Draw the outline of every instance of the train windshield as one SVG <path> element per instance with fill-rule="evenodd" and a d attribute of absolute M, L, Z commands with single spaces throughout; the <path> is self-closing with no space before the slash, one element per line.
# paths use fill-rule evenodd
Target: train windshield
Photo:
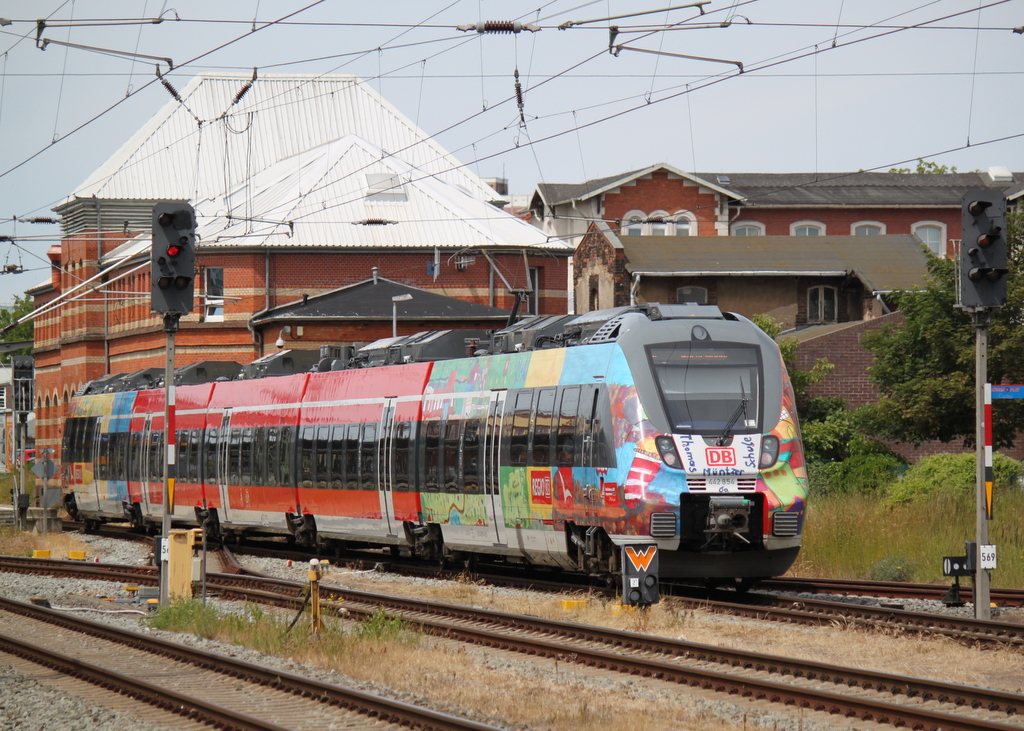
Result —
<path fill-rule="evenodd" d="M 755 433 L 759 431 L 762 394 L 760 356 L 758 348 L 750 344 L 711 342 L 679 342 L 651 345 L 647 347 L 648 356 L 674 432 L 724 437 L 732 434 Z"/>

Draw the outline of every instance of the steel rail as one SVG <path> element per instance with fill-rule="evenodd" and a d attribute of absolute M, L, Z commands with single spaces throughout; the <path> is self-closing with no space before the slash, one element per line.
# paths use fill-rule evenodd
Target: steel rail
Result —
<path fill-rule="evenodd" d="M 791 685 L 759 680 L 708 671 L 687 669 L 672 663 L 620 654 L 624 651 L 655 654 L 685 661 L 712 662 L 730 667 L 796 677 L 894 695 L 950 703 L 960 707 L 985 708 L 991 712 L 1017 716 L 1024 711 L 1024 695 L 789 658 L 548 619 L 375 594 L 322 585 L 324 605 L 346 610 L 351 615 L 369 617 L 384 606 L 390 614 L 429 634 L 459 639 L 482 645 L 564 660 L 571 659 L 586 665 L 705 687 L 724 685 L 737 693 L 738 684 L 757 689 L 755 696 L 773 698 Z M 226 597 L 273 602 L 284 607 L 298 604 L 300 583 L 277 579 L 262 584 L 274 587 L 270 590 L 242 588 L 247 579 L 229 574 L 230 581 L 221 584 L 222 575 L 215 576 L 214 584 Z M 807 690 L 808 696 L 781 694 L 782 702 L 810 704 L 813 697 L 833 705 L 846 696 L 828 696 L 828 691 Z M 953 724 L 953 715 L 941 712 L 927 713 L 913 723 L 942 722 L 937 728 L 962 728 Z M 596 643 L 620 651 L 616 653 L 565 645 L 564 641 Z M 518 636 L 520 632 L 539 632 L 556 637 L 558 642 Z M 489 630 L 450 621 L 490 624 Z M 847 706 L 848 712 L 869 713 L 864 707 Z M 1002 725 L 986 726 L 984 721 L 977 728 L 1021 728 Z M 894 711 L 886 705 L 879 713 L 890 714 Z M 284 590 L 290 585 L 295 595 L 289 597 Z M 911 718 L 900 716 L 900 722 L 910 722 Z"/>
<path fill-rule="evenodd" d="M 279 669 L 270 669 L 239 659 L 197 649 L 78 617 L 65 615 L 56 610 L 0 597 L 0 609 L 25 616 L 73 631 L 82 633 L 222 673 L 228 676 L 285 690 L 294 694 L 357 711 L 372 716 L 392 720 L 397 724 L 441 731 L 495 731 L 495 727 L 338 685 L 320 681 Z"/>
<path fill-rule="evenodd" d="M 244 713 L 232 711 L 220 705 L 207 702 L 199 698 L 174 691 L 144 680 L 126 675 L 83 660 L 5 635 L 0 634 L 0 651 L 15 655 L 34 663 L 50 668 L 61 674 L 71 676 L 134 698 L 174 714 L 193 719 L 222 728 L 240 731 L 290 731 L 287 727 L 264 721 Z"/>

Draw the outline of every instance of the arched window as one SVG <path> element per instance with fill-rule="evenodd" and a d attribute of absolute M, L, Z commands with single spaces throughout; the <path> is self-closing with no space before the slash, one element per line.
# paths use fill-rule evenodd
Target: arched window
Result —
<path fill-rule="evenodd" d="M 643 226 L 647 216 L 643 211 L 635 210 L 626 214 L 623 218 L 622 235 L 637 236 L 644 234 Z"/>
<path fill-rule="evenodd" d="M 765 225 L 759 222 L 743 221 L 732 223 L 732 235 L 737 236 L 760 236 L 765 235 Z"/>
<path fill-rule="evenodd" d="M 808 289 L 808 298 L 807 319 L 809 323 L 819 323 L 836 322 L 837 316 L 837 288 L 830 286 L 816 286 Z"/>
<path fill-rule="evenodd" d="M 698 233 L 697 221 L 694 215 L 688 211 L 677 211 L 672 217 L 674 224 L 674 235 L 679 236 L 696 236 Z"/>
<path fill-rule="evenodd" d="M 791 224 L 791 235 L 796 236 L 819 236 L 825 234 L 826 229 L 823 223 L 816 221 L 799 221 Z"/>
<path fill-rule="evenodd" d="M 674 227 L 667 211 L 661 210 L 657 210 L 649 214 L 644 232 L 647 235 L 659 236 L 672 235 Z"/>
<path fill-rule="evenodd" d="M 945 247 L 946 233 L 946 226 L 940 222 L 932 221 L 914 223 L 912 229 L 913 233 L 926 245 L 933 254 L 940 257 L 945 257 L 946 253 Z"/>
<path fill-rule="evenodd" d="M 883 235 L 886 233 L 885 224 L 875 221 L 860 221 L 851 225 L 851 234 L 856 236 Z"/>
<path fill-rule="evenodd" d="M 676 300 L 677 304 L 683 304 L 692 303 L 700 305 L 707 305 L 707 289 L 704 287 L 688 286 L 686 287 L 679 287 L 676 291 Z"/>

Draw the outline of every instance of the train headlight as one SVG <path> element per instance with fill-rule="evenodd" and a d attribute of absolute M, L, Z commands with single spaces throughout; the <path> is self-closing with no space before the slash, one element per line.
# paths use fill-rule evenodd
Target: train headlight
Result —
<path fill-rule="evenodd" d="M 657 448 L 662 459 L 667 466 L 678 469 L 682 467 L 682 463 L 675 446 L 674 441 L 671 436 L 660 436 L 655 439 Z"/>
<path fill-rule="evenodd" d="M 772 435 L 767 435 L 762 438 L 759 466 L 762 470 L 771 467 L 777 460 L 780 446 L 779 437 Z"/>

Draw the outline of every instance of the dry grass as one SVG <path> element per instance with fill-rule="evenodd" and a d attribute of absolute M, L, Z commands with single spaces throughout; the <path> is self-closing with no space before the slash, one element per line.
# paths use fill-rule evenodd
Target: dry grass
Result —
<path fill-rule="evenodd" d="M 322 636 L 310 636 L 299 624 L 291 639 L 272 648 L 266 629 L 249 628 L 247 640 L 238 636 L 221 638 L 334 670 L 355 679 L 392 688 L 446 710 L 485 714 L 480 720 L 499 718 L 531 728 L 562 729 L 726 729 L 753 728 L 754 705 L 739 700 L 729 718 L 720 717 L 720 705 L 684 688 L 602 672 L 602 685 L 594 688 L 593 672 L 572 664 L 571 658 L 548 660 L 471 647 L 416 634 L 413 627 L 396 628 L 375 617 L 376 629 L 358 632 L 334 619 Z M 1024 655 L 1013 650 L 965 648 L 950 640 L 867 630 L 838 623 L 830 627 L 811 628 L 745 620 L 700 609 L 686 608 L 669 597 L 645 613 L 612 610 L 614 603 L 600 597 L 577 594 L 558 596 L 495 589 L 466 580 L 446 584 L 411 582 L 385 574 L 336 571 L 325 577 L 325 584 L 373 592 L 395 594 L 653 634 L 672 638 L 919 677 L 1024 692 Z M 562 610 L 563 598 L 588 600 L 583 608 Z"/>
<path fill-rule="evenodd" d="M 49 550 L 51 559 L 68 559 L 70 551 L 85 551 L 88 558 L 94 558 L 96 549 L 80 541 L 72 535 L 60 533 L 48 533 L 42 534 L 19 531 L 4 526 L 0 531 L 0 554 L 14 556 L 32 556 L 34 551 L 41 550 Z"/>

